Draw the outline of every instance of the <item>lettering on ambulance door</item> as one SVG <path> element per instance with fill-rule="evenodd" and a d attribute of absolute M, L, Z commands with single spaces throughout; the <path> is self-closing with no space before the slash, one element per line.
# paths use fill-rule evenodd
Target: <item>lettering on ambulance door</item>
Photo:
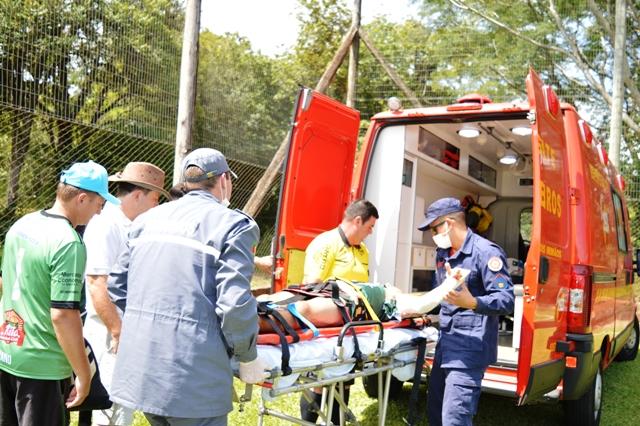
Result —
<path fill-rule="evenodd" d="M 287 156 L 285 160 L 276 228 L 276 235 L 274 251 L 276 255 L 276 265 L 285 268 L 281 278 L 274 280 L 273 290 L 277 291 L 289 284 L 302 282 L 304 251 L 311 240 L 317 235 L 337 226 L 350 199 L 350 190 L 359 126 L 360 113 L 322 94 L 303 87 L 298 96 Z"/>
<path fill-rule="evenodd" d="M 517 391 L 520 404 L 553 390 L 561 380 L 564 370 L 564 362 L 561 354 L 555 352 L 556 341 L 563 339 L 566 332 L 566 275 L 570 273 L 568 260 L 569 226 L 569 207 L 567 165 L 567 154 L 562 113 L 559 100 L 551 87 L 545 85 L 532 69 L 526 80 L 531 116 L 533 123 L 532 144 L 534 183 L 533 220 L 531 243 L 526 262 L 523 302 L 523 316 L 519 354 Z"/>

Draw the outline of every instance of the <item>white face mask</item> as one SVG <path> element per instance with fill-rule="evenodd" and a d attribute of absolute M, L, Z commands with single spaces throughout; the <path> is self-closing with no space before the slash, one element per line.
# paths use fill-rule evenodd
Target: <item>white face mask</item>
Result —
<path fill-rule="evenodd" d="M 449 235 L 451 229 L 447 222 L 447 231 L 441 234 L 437 234 L 432 236 L 433 240 L 439 248 L 443 249 L 447 249 L 451 247 L 452 245 Z"/>

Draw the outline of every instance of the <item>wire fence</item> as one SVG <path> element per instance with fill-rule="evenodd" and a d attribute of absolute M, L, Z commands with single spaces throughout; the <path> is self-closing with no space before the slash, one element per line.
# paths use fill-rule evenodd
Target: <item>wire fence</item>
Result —
<path fill-rule="evenodd" d="M 111 174 L 122 169 L 128 161 L 150 161 L 171 174 L 173 166 L 181 44 L 184 18 L 183 0 L 90 0 L 68 1 L 0 0 L 0 153 L 0 232 L 4 232 L 23 213 L 51 205 L 59 172 L 74 162 L 92 159 L 104 165 Z M 531 65 L 553 84 L 562 99 L 576 105 L 606 141 L 610 106 L 589 78 L 611 88 L 612 49 L 610 35 L 600 23 L 600 14 L 612 24 L 611 2 L 559 2 L 555 11 L 568 33 L 559 32 L 554 13 L 539 2 L 483 1 L 463 2 L 489 14 L 483 17 L 469 9 L 460 9 L 451 2 L 425 2 L 420 16 L 399 25 L 379 19 L 364 27 L 371 40 L 423 105 L 446 105 L 465 93 L 482 92 L 498 102 L 525 98 L 524 79 Z M 237 35 L 218 36 L 204 30 L 201 34 L 193 147 L 212 146 L 226 154 L 233 169 L 242 177 L 234 186 L 233 206 L 242 208 L 288 130 L 297 82 L 312 87 L 323 70 L 304 70 L 295 52 L 272 59 L 253 52 L 248 41 Z M 388 96 L 399 96 L 407 107 L 410 99 L 395 85 L 372 54 L 361 44 L 356 102 L 365 126 L 369 117 L 385 109 Z M 634 241 L 640 242 L 640 225 L 636 218 L 640 208 L 640 184 L 633 156 L 625 149 L 623 170 L 627 179 Z M 257 217 L 263 235 L 257 253 L 268 253 L 276 217 L 279 184 L 275 181 Z M 636 56 L 640 46 L 635 8 L 632 4 L 628 22 L 629 62 L 634 76 L 638 73 Z M 329 91 L 341 101 L 346 97 L 346 60 Z M 340 36 L 317 53 L 328 61 L 336 51 Z M 571 42 L 589 66 L 587 74 L 578 67 Z M 634 99 L 629 99 L 624 106 L 629 115 L 640 114 Z M 626 124 L 624 137 L 629 144 L 638 142 Z M 502 28 L 490 20 L 496 18 L 505 22 Z"/>

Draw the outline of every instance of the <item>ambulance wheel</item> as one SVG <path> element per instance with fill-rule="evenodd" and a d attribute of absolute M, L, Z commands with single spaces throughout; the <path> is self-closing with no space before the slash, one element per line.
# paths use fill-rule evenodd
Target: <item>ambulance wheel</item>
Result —
<path fill-rule="evenodd" d="M 600 422 L 602 406 L 602 392 L 603 388 L 602 381 L 602 373 L 600 368 L 598 368 L 596 375 L 591 386 L 580 399 L 563 401 L 563 405 L 565 417 L 565 423 L 570 426 L 598 426 Z"/>
<path fill-rule="evenodd" d="M 614 360 L 619 361 L 630 361 L 635 360 L 637 355 L 640 339 L 639 337 L 640 335 L 639 325 L 637 316 L 634 321 L 633 329 L 626 342 L 623 348 Z"/>
<path fill-rule="evenodd" d="M 378 374 L 373 374 L 375 375 L 365 376 L 362 378 L 363 382 L 363 386 L 367 395 L 372 398 L 378 398 Z M 403 382 L 397 379 L 392 375 L 391 377 L 389 393 L 389 400 L 396 400 L 401 397 L 401 393 L 403 386 Z M 384 381 L 384 374 L 383 379 Z"/>

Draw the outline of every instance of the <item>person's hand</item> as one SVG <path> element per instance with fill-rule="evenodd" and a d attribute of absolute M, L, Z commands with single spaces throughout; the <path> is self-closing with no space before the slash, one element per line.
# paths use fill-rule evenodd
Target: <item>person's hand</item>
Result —
<path fill-rule="evenodd" d="M 110 353 L 117 354 L 118 349 L 119 345 L 119 333 L 117 336 L 112 334 L 111 337 L 109 346 L 108 350 Z"/>
<path fill-rule="evenodd" d="M 470 309 L 474 309 L 477 307 L 477 303 L 476 298 L 472 295 L 468 289 L 465 283 L 460 285 L 459 290 L 455 289 L 451 291 L 446 295 L 444 300 L 449 303 L 463 308 Z"/>
<path fill-rule="evenodd" d="M 91 376 L 84 378 L 78 376 L 75 378 L 75 382 L 66 401 L 66 407 L 71 408 L 80 405 L 85 399 L 88 395 L 90 390 Z"/>
<path fill-rule="evenodd" d="M 266 370 L 268 366 L 258 357 L 252 361 L 248 362 L 240 362 L 239 369 L 239 375 L 241 380 L 246 383 L 251 384 L 256 384 L 264 382 L 268 374 Z"/>
<path fill-rule="evenodd" d="M 270 273 L 273 266 L 273 256 L 269 255 L 265 256 L 258 257 L 254 257 L 254 263 L 257 269 L 258 269 L 265 273 Z"/>

